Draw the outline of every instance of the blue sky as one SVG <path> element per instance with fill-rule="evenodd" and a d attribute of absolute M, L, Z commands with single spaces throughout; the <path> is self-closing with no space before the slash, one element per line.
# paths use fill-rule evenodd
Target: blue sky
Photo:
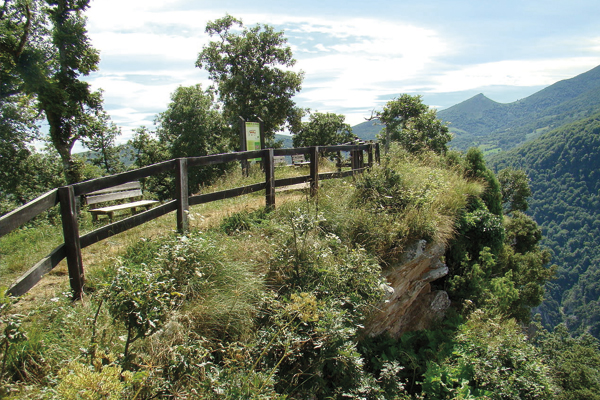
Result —
<path fill-rule="evenodd" d="M 364 1 L 313 1 L 230 0 L 212 1 L 170 0 L 93 0 L 87 13 L 89 34 L 93 44 L 101 53 L 100 70 L 87 78 L 94 88 L 104 89 L 105 109 L 122 129 L 121 142 L 130 139 L 133 129 L 142 125 L 152 127 L 155 116 L 166 109 L 171 94 L 179 85 L 210 84 L 206 72 L 194 66 L 198 53 L 210 39 L 204 32 L 206 22 L 222 17 L 227 13 L 243 20 L 245 25 L 268 24 L 284 32 L 298 62 L 294 68 L 305 72 L 303 89 L 295 98 L 297 105 L 317 111 L 344 114 L 351 125 L 358 124 L 387 101 L 403 93 L 423 95 L 424 102 L 432 107 L 446 108 L 481 92 L 497 102 L 511 102 L 529 95 L 557 81 L 575 76 L 600 64 L 600 0 L 541 0 L 465 1 L 436 0 L 427 2 L 378 0 Z"/>

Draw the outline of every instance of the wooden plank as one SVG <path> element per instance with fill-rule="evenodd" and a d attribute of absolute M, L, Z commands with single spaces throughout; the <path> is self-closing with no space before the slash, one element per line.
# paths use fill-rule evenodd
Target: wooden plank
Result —
<path fill-rule="evenodd" d="M 134 182 L 129 182 L 127 183 L 96 191 L 90 193 L 89 192 L 87 196 L 92 196 L 100 194 L 121 191 L 133 190 L 137 189 L 141 190 L 141 183 L 138 181 L 132 181 Z"/>
<path fill-rule="evenodd" d="M 91 205 L 112 201 L 125 199 L 129 199 L 143 196 L 141 189 L 134 189 L 136 190 L 121 191 L 90 196 L 90 195 L 85 196 L 85 200 L 86 204 Z"/>
<path fill-rule="evenodd" d="M 80 237 L 81 248 L 84 248 L 105 239 L 150 221 L 177 209 L 176 199 L 159 206 L 124 219 L 97 229 Z"/>
<path fill-rule="evenodd" d="M 0 217 L 0 237 L 6 235 L 37 216 L 43 212 L 58 204 L 58 189 L 54 189 L 45 193 L 28 203 Z"/>
<path fill-rule="evenodd" d="M 196 157 L 191 157 L 187 158 L 188 162 L 188 167 L 197 166 L 202 166 L 218 164 L 251 159 L 256 158 L 261 158 L 264 154 L 264 150 L 256 150 L 252 151 L 246 151 L 242 152 L 226 153 L 206 156 Z"/>
<path fill-rule="evenodd" d="M 202 204 L 214 201 L 226 199 L 248 194 L 262 190 L 266 189 L 266 182 L 255 184 L 237 188 L 231 189 L 205 194 L 196 195 L 189 198 L 189 205 L 195 205 Z"/>
<path fill-rule="evenodd" d="M 111 212 L 118 211 L 126 209 L 134 209 L 138 207 L 144 207 L 160 202 L 156 200 L 140 200 L 140 201 L 104 207 L 88 210 L 91 214 L 106 214 Z"/>
<path fill-rule="evenodd" d="M 358 150 L 367 150 L 368 148 L 368 144 L 364 144 L 362 145 L 346 145 L 324 146 L 320 146 L 320 151 L 323 152 L 347 151 Z"/>
<path fill-rule="evenodd" d="M 165 172 L 171 171 L 175 169 L 175 159 L 133 170 L 114 175 L 99 178 L 79 183 L 73 185 L 75 196 L 85 195 L 92 192 L 130 182 L 139 180 L 146 177 L 159 174 Z"/>
<path fill-rule="evenodd" d="M 7 295 L 16 297 L 21 296 L 26 293 L 38 283 L 46 273 L 50 271 L 66 257 L 65 245 L 63 244 L 54 249 L 49 255 L 45 257 L 37 263 L 18 279 L 14 285 L 10 287 L 6 293 Z"/>
<path fill-rule="evenodd" d="M 310 150 L 310 147 L 300 147 L 302 148 L 282 149 L 274 149 L 274 155 L 277 156 L 285 155 L 290 156 L 298 154 L 309 154 Z"/>
<path fill-rule="evenodd" d="M 275 181 L 275 187 L 281 187 L 299 184 L 301 183 L 310 182 L 310 175 L 303 175 L 305 176 L 293 177 L 289 178 L 277 179 Z"/>

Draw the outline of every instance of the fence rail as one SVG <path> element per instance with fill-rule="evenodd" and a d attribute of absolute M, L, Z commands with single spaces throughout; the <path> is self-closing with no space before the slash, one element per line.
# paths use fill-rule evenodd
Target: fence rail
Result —
<path fill-rule="evenodd" d="M 189 230 L 188 213 L 190 206 L 226 199 L 265 190 L 266 207 L 275 207 L 275 188 L 309 182 L 311 195 L 317 194 L 320 180 L 345 177 L 361 172 L 375 162 L 379 162 L 379 144 L 361 144 L 357 145 L 321 146 L 290 149 L 269 149 L 175 159 L 114 175 L 99 178 L 51 190 L 32 201 L 16 209 L 0 218 L 0 237 L 6 235 L 52 207 L 60 205 L 64 242 L 27 271 L 8 289 L 7 294 L 13 296 L 20 296 L 26 293 L 66 257 L 69 273 L 70 285 L 75 299 L 82 297 L 84 283 L 84 271 L 81 254 L 81 249 L 174 211 L 176 211 L 177 229 L 182 232 Z M 176 191 L 174 199 L 156 207 L 102 227 L 80 236 L 77 215 L 76 198 L 93 192 L 170 171 L 176 171 Z M 261 158 L 266 181 L 251 185 L 204 194 L 188 196 L 188 168 L 192 167 L 213 165 Z M 310 155 L 310 174 L 291 178 L 275 179 L 275 170 L 274 157 L 301 154 Z M 319 154 L 340 151 L 351 152 L 351 170 L 325 173 L 319 173 L 318 164 Z M 365 168 L 364 151 L 369 157 Z"/>

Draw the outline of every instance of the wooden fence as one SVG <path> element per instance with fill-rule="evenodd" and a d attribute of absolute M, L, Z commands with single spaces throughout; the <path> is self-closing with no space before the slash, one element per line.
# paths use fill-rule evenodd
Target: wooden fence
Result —
<path fill-rule="evenodd" d="M 275 207 L 275 188 L 302 183 L 309 182 L 311 195 L 316 195 L 320 180 L 345 177 L 365 170 L 364 153 L 368 156 L 367 167 L 372 166 L 374 161 L 379 162 L 379 144 L 363 144 L 356 145 L 321 146 L 289 149 L 270 149 L 174 159 L 138 169 L 54 189 L 46 193 L 0 218 L 0 237 L 9 233 L 55 205 L 60 204 L 64 242 L 22 275 L 13 286 L 8 289 L 7 294 L 13 296 L 21 296 L 27 292 L 61 261 L 66 258 L 68 268 L 70 284 L 75 299 L 80 298 L 83 292 L 84 276 L 81 249 L 176 210 L 177 231 L 184 232 L 188 230 L 188 212 L 190 206 L 230 198 L 263 190 L 265 190 L 266 207 Z M 80 237 L 76 201 L 78 197 L 96 191 L 170 171 L 174 171 L 176 175 L 176 191 L 175 198 L 151 209 L 99 228 Z M 261 157 L 266 181 L 246 186 L 205 194 L 188 196 L 188 167 L 213 165 L 238 161 L 243 162 Z M 275 180 L 274 156 L 289 156 L 298 154 L 310 155 L 310 175 Z M 319 173 L 318 162 L 319 154 L 340 151 L 351 152 L 351 170 L 328 173 Z"/>

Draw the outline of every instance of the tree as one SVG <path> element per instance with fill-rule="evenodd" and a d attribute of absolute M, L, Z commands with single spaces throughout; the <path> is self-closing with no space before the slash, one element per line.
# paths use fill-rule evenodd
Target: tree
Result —
<path fill-rule="evenodd" d="M 423 382 L 423 397 L 434 399 L 533 399 L 544 399 L 553 398 L 552 382 L 548 368 L 543 362 L 539 350 L 527 341 L 520 325 L 513 319 L 504 320 L 497 316 L 490 318 L 478 309 L 470 315 L 468 321 L 459 328 L 455 338 L 455 343 L 450 356 L 440 363 L 434 362 L 428 363 Z"/>
<path fill-rule="evenodd" d="M 0 99 L 0 194 L 3 197 L 11 197 L 21 204 L 22 198 L 18 193 L 22 177 L 26 170 L 26 163 L 27 159 L 31 154 L 29 144 L 35 135 L 37 128 L 34 123 L 35 121 L 35 113 L 28 105 L 27 98 L 14 96 L 12 98 Z"/>
<path fill-rule="evenodd" d="M 573 337 L 569 334 L 568 329 L 564 324 L 559 324 L 551 334 L 538 324 L 536 334 L 533 339 L 536 346 L 540 349 L 545 361 L 550 367 L 550 373 L 558 389 L 554 398 L 560 400 L 580 399 L 595 400 L 600 400 L 600 342 L 587 332 L 577 337 Z"/>
<path fill-rule="evenodd" d="M 465 156 L 465 172 L 468 178 L 482 179 L 487 186 L 482 198 L 490 212 L 497 215 L 502 215 L 502 196 L 500 183 L 494 172 L 487 167 L 484 158 L 483 152 L 478 148 L 473 147 L 468 150 Z"/>
<path fill-rule="evenodd" d="M 422 103 L 421 96 L 412 96 L 407 94 L 403 94 L 398 98 L 387 102 L 382 111 L 376 112 L 372 118 L 377 118 L 384 126 L 381 133 L 381 139 L 384 143 L 386 154 L 389 150 L 389 144 L 393 141 L 398 142 L 410 151 L 420 151 L 426 149 L 434 150 L 439 153 L 444 153 L 446 150 L 446 143 L 450 141 L 451 137 L 448 132 L 448 128 L 441 123 L 437 118 L 433 110 L 429 111 L 428 107 Z"/>
<path fill-rule="evenodd" d="M 166 110 L 158 116 L 156 121 L 158 125 L 157 134 L 159 142 L 169 151 L 169 158 L 190 157 L 195 157 L 226 152 L 231 149 L 231 142 L 236 136 L 227 124 L 220 110 L 216 107 L 213 92 L 202 89 L 201 85 L 186 87 L 179 87 L 171 96 L 171 102 Z M 214 178 L 222 173 L 224 165 L 198 168 L 189 171 L 189 191 L 194 191 L 204 184 L 210 184 Z"/>
<path fill-rule="evenodd" d="M 311 114 L 308 122 L 302 123 L 301 129 L 293 135 L 293 143 L 294 147 L 301 147 L 327 145 L 334 145 L 346 143 L 354 140 L 358 137 L 352 133 L 352 129 L 349 124 L 345 123 L 345 116 L 333 113 L 317 113 Z"/>
<path fill-rule="evenodd" d="M 113 174 L 121 172 L 125 169 L 124 165 L 120 158 L 120 153 L 123 146 L 116 146 L 115 141 L 116 137 L 120 136 L 121 132 L 120 128 L 114 123 L 109 121 L 109 116 L 105 113 L 101 113 L 98 119 L 93 123 L 92 128 L 95 132 L 95 134 L 83 140 L 84 145 L 90 150 L 97 153 L 96 157 L 91 159 L 92 163 L 102 168 L 109 174 Z"/>
<path fill-rule="evenodd" d="M 95 132 L 88 128 L 92 120 L 96 119 L 101 108 L 101 97 L 99 92 L 91 92 L 89 84 L 79 79 L 81 75 L 85 76 L 97 69 L 99 54 L 90 44 L 87 35 L 83 13 L 89 7 L 89 0 L 5 0 L 0 11 L 1 32 L 4 34 L 0 44 L 2 68 L 6 68 L 5 75 L 9 76 L 11 81 L 10 93 L 18 91 L 35 97 L 39 109 L 44 113 L 49 125 L 49 140 L 60 156 L 62 161 L 65 177 L 68 183 L 74 183 L 80 179 L 75 162 L 70 154 L 77 139 L 93 136 Z"/>
<path fill-rule="evenodd" d="M 286 45 L 287 41 L 282 32 L 275 32 L 271 26 L 259 24 L 251 28 L 244 28 L 242 21 L 227 15 L 222 18 L 208 23 L 205 30 L 211 37 L 216 35 L 218 39 L 204 46 L 197 59 L 196 66 L 207 70 L 218 91 L 219 97 L 223 104 L 225 117 L 232 126 L 238 126 L 238 115 L 249 121 L 255 121 L 260 117 L 264 122 L 265 140 L 272 141 L 276 132 L 287 126 L 290 131 L 297 131 L 303 112 L 296 106 L 292 98 L 301 88 L 304 73 L 287 70 L 295 64 L 290 47 Z M 235 24 L 243 30 L 239 33 L 233 32 Z"/>
<path fill-rule="evenodd" d="M 409 119 L 400 135 L 399 142 L 408 150 L 413 153 L 425 150 L 430 150 L 440 154 L 445 154 L 447 150 L 447 144 L 452 138 L 448 128 L 441 120 L 437 118 L 436 111 L 432 109 L 427 110 L 416 118 Z"/>
<path fill-rule="evenodd" d="M 516 169 L 509 167 L 498 172 L 498 179 L 501 185 L 502 197 L 502 201 L 504 208 L 507 213 L 511 213 L 515 211 L 527 211 L 528 207 L 527 198 L 531 196 L 531 190 L 529 184 L 529 178 L 525 171 Z"/>

